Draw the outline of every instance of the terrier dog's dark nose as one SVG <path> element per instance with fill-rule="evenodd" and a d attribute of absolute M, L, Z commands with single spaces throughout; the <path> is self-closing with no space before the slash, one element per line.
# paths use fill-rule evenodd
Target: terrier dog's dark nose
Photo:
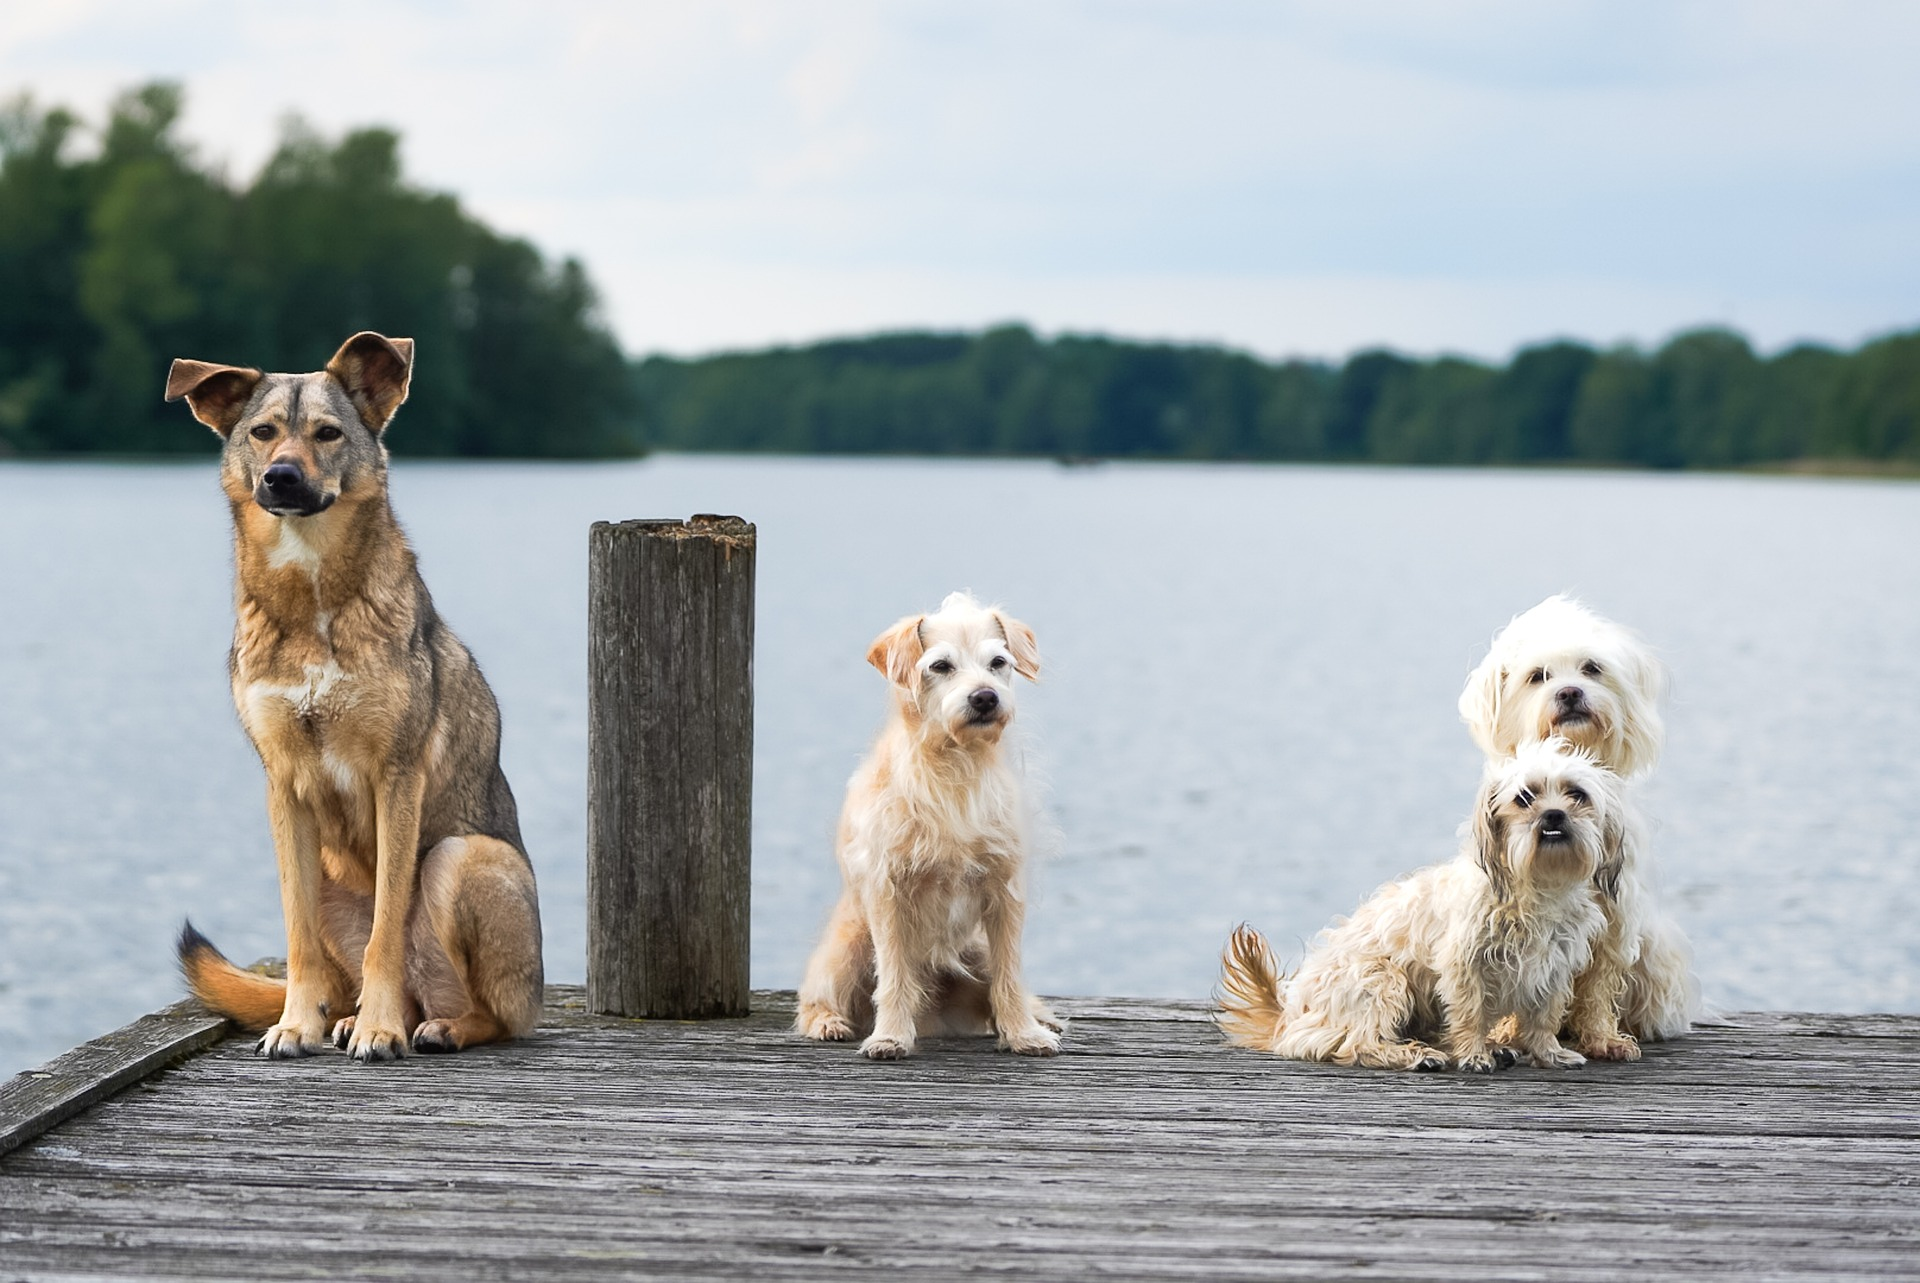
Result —
<path fill-rule="evenodd" d="M 1561 830 L 1565 828 L 1568 816 L 1566 811 L 1559 809 L 1550 809 L 1541 814 L 1541 827 L 1546 830 Z"/>
<path fill-rule="evenodd" d="M 1561 687 L 1555 694 L 1555 699 L 1560 705 L 1570 708 L 1576 707 L 1584 702 L 1584 692 L 1581 687 L 1573 685 Z"/>
<path fill-rule="evenodd" d="M 270 492 L 281 493 L 296 489 L 304 482 L 303 474 L 298 466 L 290 463 L 275 463 L 268 466 L 263 475 L 262 480 Z"/>
<path fill-rule="evenodd" d="M 980 688 L 971 693 L 968 698 L 969 705 L 975 713 L 983 715 L 993 712 L 998 706 L 1000 698 L 996 691 L 991 688 Z"/>

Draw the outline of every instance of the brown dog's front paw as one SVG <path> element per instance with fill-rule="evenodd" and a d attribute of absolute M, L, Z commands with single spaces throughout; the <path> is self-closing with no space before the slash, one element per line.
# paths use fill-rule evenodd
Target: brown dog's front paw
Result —
<path fill-rule="evenodd" d="M 408 1040 L 404 1033 L 396 1029 L 384 1028 L 362 1019 L 357 1021 L 349 1037 L 346 1048 L 348 1054 L 355 1062 L 368 1063 L 400 1060 L 408 1051 Z"/>
<path fill-rule="evenodd" d="M 309 1030 L 295 1025 L 277 1024 L 265 1032 L 255 1046 L 255 1053 L 270 1059 L 291 1059 L 315 1054 L 322 1050 L 324 1041 L 319 1030 Z"/>
<path fill-rule="evenodd" d="M 1006 1035 L 1000 1041 L 1000 1048 L 1021 1055 L 1048 1057 L 1058 1055 L 1060 1048 L 1060 1038 L 1057 1032 L 1037 1024 L 1027 1029 Z"/>
<path fill-rule="evenodd" d="M 412 1036 L 411 1045 L 413 1051 L 424 1054 L 447 1054 L 460 1052 L 465 1045 L 453 1021 L 435 1019 L 424 1022 L 415 1029 Z"/>
<path fill-rule="evenodd" d="M 867 1038 L 861 1048 L 861 1053 L 869 1059 L 880 1060 L 895 1060 L 907 1058 L 912 1054 L 913 1046 L 912 1042 L 876 1033 Z"/>

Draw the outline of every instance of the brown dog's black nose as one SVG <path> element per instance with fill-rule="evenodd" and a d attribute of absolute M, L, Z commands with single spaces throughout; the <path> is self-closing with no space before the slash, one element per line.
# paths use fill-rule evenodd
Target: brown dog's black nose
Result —
<path fill-rule="evenodd" d="M 1561 688 L 1555 692 L 1555 699 L 1560 705 L 1570 708 L 1577 707 L 1584 702 L 1584 692 L 1580 686 L 1569 685 Z"/>
<path fill-rule="evenodd" d="M 996 691 L 991 688 L 980 688 L 971 693 L 968 698 L 969 704 L 976 714 L 984 715 L 993 712 L 998 706 L 1000 699 Z"/>
<path fill-rule="evenodd" d="M 277 494 L 290 492 L 299 488 L 304 482 L 303 474 L 298 466 L 288 463 L 275 463 L 268 466 L 263 475 L 262 480 L 268 490 Z"/>

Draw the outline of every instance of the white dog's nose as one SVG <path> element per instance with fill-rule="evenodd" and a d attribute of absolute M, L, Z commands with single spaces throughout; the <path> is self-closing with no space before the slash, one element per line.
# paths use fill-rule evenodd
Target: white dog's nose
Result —
<path fill-rule="evenodd" d="M 969 706 L 978 714 L 984 715 L 993 712 L 998 706 L 1001 700 L 998 694 L 993 688 L 980 688 L 971 693 L 968 698 Z"/>

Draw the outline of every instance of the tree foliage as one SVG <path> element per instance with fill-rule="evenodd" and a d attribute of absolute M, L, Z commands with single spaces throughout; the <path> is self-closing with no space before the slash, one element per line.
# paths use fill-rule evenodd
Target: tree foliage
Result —
<path fill-rule="evenodd" d="M 1422 361 L 1381 349 L 1363 352 L 1340 364 L 1269 362 L 1215 347 L 1131 343 L 1072 334 L 1047 341 L 1016 325 L 978 333 L 902 333 L 690 360 L 654 356 L 635 364 L 634 381 L 649 444 L 671 449 L 1359 461 L 1413 464 L 1514 464 L 1560 462 L 1657 467 L 1729 467 L 1807 458 L 1920 463 L 1920 331 L 1877 340 L 1850 354 L 1805 345 L 1762 359 L 1741 336 L 1719 328 L 1688 331 L 1651 352 L 1557 341 L 1524 349 L 1502 367 L 1449 356 Z"/>
<path fill-rule="evenodd" d="M 183 103 L 179 88 L 158 83 L 121 96 L 84 155 L 88 132 L 74 114 L 17 101 L 0 114 L 0 451 L 173 451 L 205 448 L 189 418 L 160 401 L 168 361 L 179 355 L 287 371 L 318 369 L 346 336 L 364 328 L 415 338 L 419 357 L 409 406 L 396 426 L 396 440 L 410 454 L 593 456 L 635 451 L 633 395 L 624 360 L 598 314 L 594 291 L 577 261 L 551 265 L 527 242 L 501 236 L 463 212 L 456 198 L 411 187 L 401 172 L 398 135 L 383 129 L 360 129 L 331 142 L 295 121 L 253 183 L 240 187 L 198 161 L 175 131 Z"/>

